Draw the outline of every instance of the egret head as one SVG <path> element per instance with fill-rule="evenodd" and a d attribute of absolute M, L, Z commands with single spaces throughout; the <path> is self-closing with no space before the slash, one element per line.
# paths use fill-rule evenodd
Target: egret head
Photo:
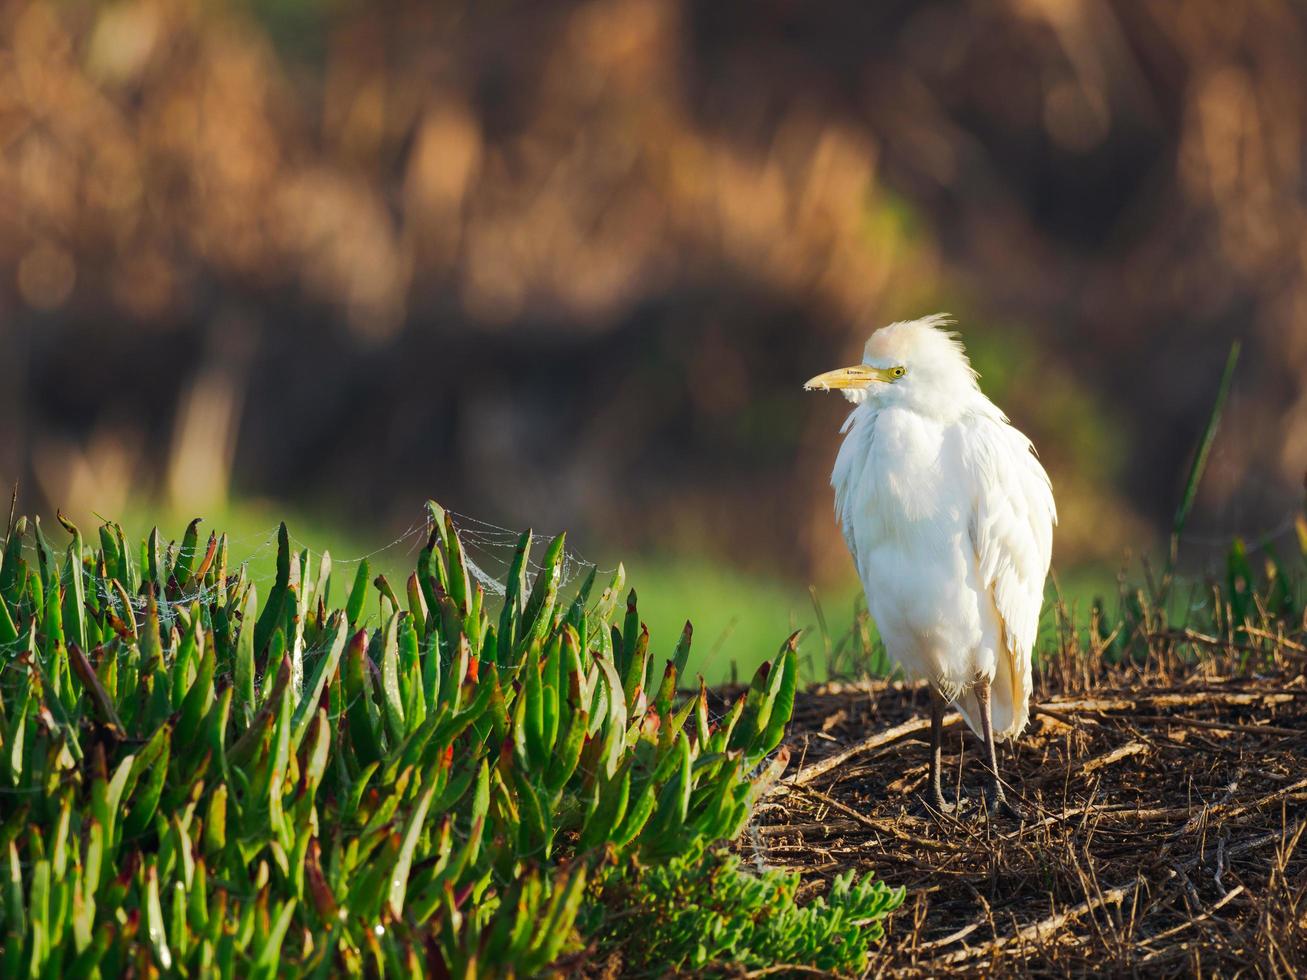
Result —
<path fill-rule="evenodd" d="M 879 405 L 904 404 L 928 414 L 948 414 L 962 409 L 972 393 L 978 391 L 976 375 L 956 334 L 946 329 L 953 322 L 948 314 L 937 314 L 919 320 L 894 323 L 877 330 L 866 343 L 863 360 L 860 364 L 827 372 L 811 379 L 804 386 L 806 390 L 839 391 L 852 403 L 872 402 Z"/>

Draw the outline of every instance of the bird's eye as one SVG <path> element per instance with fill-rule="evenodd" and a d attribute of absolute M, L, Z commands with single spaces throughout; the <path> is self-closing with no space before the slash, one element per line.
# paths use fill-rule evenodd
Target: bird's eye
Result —
<path fill-rule="evenodd" d="M 906 373 L 906 369 L 901 366 L 896 366 L 889 371 L 892 378 L 897 379 L 904 377 Z"/>

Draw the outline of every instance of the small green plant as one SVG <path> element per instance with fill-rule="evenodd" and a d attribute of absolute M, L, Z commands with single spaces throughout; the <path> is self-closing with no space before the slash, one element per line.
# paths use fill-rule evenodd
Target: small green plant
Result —
<path fill-rule="evenodd" d="M 534 974 L 585 942 L 574 926 L 595 870 L 616 861 L 668 859 L 739 834 L 760 792 L 784 769 L 788 754 L 777 750 L 792 710 L 798 672 L 791 641 L 717 724 L 710 724 L 706 691 L 678 703 L 677 685 L 690 651 L 688 628 L 660 671 L 632 591 L 621 610 L 622 571 L 597 596 L 593 573 L 570 598 L 561 593 L 562 536 L 549 543 L 540 572 L 529 581 L 530 531 L 519 541 L 500 610 L 493 612 L 469 571 L 453 521 L 431 503 L 432 533 L 401 591 L 361 564 L 334 608 L 331 558 L 293 551 L 284 524 L 280 529 L 275 580 L 264 597 L 228 554 L 225 536 L 200 537 L 196 520 L 177 544 L 164 544 L 157 531 L 133 549 L 115 524 L 101 526 L 94 548 L 68 520 L 62 557 L 36 521 L 10 520 L 0 567 L 0 975 L 83 977 L 137 975 L 267 977 L 280 973 L 419 976 L 440 966 L 452 976 Z"/>
<path fill-rule="evenodd" d="M 859 881 L 852 870 L 835 878 L 826 896 L 801 907 L 796 904 L 799 875 L 778 870 L 750 871 L 734 853 L 719 849 L 704 856 L 688 855 L 629 873 L 621 866 L 595 885 L 600 900 L 586 909 L 587 931 L 599 936 L 603 948 L 620 949 L 628 972 L 692 971 L 699 974 L 758 968 L 777 969 L 785 965 L 855 975 L 865 970 L 870 945 L 883 937 L 883 919 L 903 902 L 903 889 L 892 889 L 868 874 Z"/>

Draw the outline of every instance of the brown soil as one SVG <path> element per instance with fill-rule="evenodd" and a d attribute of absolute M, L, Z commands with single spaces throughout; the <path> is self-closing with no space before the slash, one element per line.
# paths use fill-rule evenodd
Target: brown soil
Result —
<path fill-rule="evenodd" d="M 807 895 L 820 894 L 832 876 L 850 868 L 868 870 L 908 892 L 870 966 L 869 975 L 1138 975 L 1307 976 L 1307 683 L 1307 648 L 1294 640 L 1268 637 L 1257 650 L 1190 634 L 1154 638 L 1148 664 L 1122 669 L 1093 666 L 1094 656 L 1066 650 L 1038 680 L 1031 724 L 1016 745 L 1001 749 L 1000 768 L 1025 813 L 1024 822 L 986 814 L 980 800 L 984 774 L 976 740 L 954 714 L 946 731 L 946 782 L 969 801 L 957 817 L 912 815 L 927 776 L 927 705 L 925 690 L 882 681 L 827 685 L 800 696 L 790 743 L 796 761 L 765 801 L 741 844 L 774 866 L 801 870 Z"/>

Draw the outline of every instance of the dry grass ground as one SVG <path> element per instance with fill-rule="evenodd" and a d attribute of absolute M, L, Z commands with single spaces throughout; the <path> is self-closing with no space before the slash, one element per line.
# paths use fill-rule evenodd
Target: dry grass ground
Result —
<path fill-rule="evenodd" d="M 868 975 L 919 976 L 1203 975 L 1289 977 L 1307 975 L 1307 652 L 1302 631 L 1277 635 L 1255 631 L 1233 640 L 1177 631 L 1148 634 L 1143 661 L 1107 667 L 1102 650 L 1083 648 L 1069 631 L 1037 681 L 1031 724 L 1021 740 L 1002 751 L 1000 766 L 1025 812 L 1024 822 L 987 817 L 979 803 L 983 772 L 977 742 L 954 714 L 946 731 L 946 764 L 954 785 L 971 803 L 956 817 L 912 815 L 927 774 L 927 702 L 925 690 L 880 680 L 812 689 L 796 706 L 791 742 L 796 760 L 765 802 L 741 845 L 770 865 L 801 870 L 809 894 L 819 894 L 831 876 L 850 867 L 867 868 L 909 892 L 871 964 Z"/>

